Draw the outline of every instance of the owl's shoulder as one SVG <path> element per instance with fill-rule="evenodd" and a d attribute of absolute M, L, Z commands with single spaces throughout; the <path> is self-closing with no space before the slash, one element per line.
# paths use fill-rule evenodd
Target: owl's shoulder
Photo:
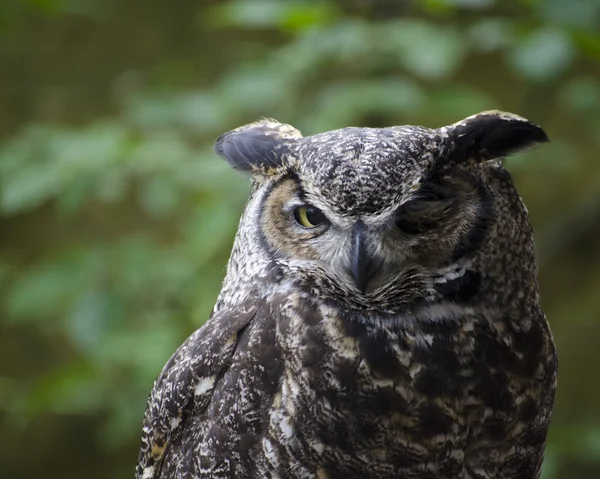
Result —
<path fill-rule="evenodd" d="M 141 449 L 136 470 L 136 478 L 150 479 L 159 476 L 165 454 L 171 448 L 173 440 L 177 439 L 184 423 L 192 411 L 203 411 L 208 407 L 216 388 L 229 364 L 244 335 L 244 331 L 258 313 L 258 305 L 249 304 L 234 311 L 226 310 L 213 314 L 209 320 L 183 343 L 167 362 L 154 384 L 148 402 L 144 419 Z"/>

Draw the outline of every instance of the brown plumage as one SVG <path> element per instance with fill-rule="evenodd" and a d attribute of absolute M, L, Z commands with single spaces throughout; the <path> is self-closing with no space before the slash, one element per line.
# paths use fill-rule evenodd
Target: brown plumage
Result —
<path fill-rule="evenodd" d="M 548 140 L 541 128 L 518 116 L 499 112 L 485 112 L 436 130 L 411 126 L 379 129 L 348 128 L 303 138 L 296 129 L 267 119 L 221 135 L 215 149 L 237 169 L 252 172 L 253 188 L 237 234 L 224 284 L 211 318 L 174 353 L 154 385 L 146 412 L 136 478 L 303 478 L 534 479 L 539 477 L 556 384 L 557 359 L 552 337 L 540 305 L 532 232 L 526 210 L 501 162 L 503 156 Z"/>

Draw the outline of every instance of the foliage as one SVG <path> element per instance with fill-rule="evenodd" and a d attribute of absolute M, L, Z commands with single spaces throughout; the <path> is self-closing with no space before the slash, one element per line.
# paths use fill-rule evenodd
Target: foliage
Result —
<path fill-rule="evenodd" d="M 485 109 L 502 108 L 527 116 L 549 128 L 554 146 L 513 159 L 509 165 L 530 208 L 539 238 L 543 288 L 550 293 L 545 306 L 555 328 L 565 374 L 585 380 L 578 368 L 579 337 L 565 327 L 598 329 L 597 257 L 581 262 L 591 234 L 600 230 L 594 207 L 598 205 L 600 168 L 592 159 L 600 137 L 600 2 L 593 0 L 561 0 L 506 2 L 490 0 L 436 0 L 400 2 L 236 0 L 205 5 L 186 0 L 176 8 L 156 1 L 142 13 L 134 2 L 34 0 L 9 3 L 0 13 L 0 70 L 17 93 L 28 76 L 27 64 L 41 63 L 57 78 L 71 79 L 84 70 L 86 78 L 110 78 L 87 92 L 49 87 L 44 81 L 31 84 L 26 95 L 11 103 L 0 116 L 0 265 L 0 308 L 7 365 L 0 370 L 0 410 L 15 442 L 45 415 L 93 417 L 84 434 L 94 433 L 100 446 L 97 462 L 105 455 L 135 450 L 146 396 L 160 368 L 182 340 L 205 320 L 216 298 L 239 215 L 248 192 L 247 183 L 213 155 L 210 145 L 219 133 L 264 115 L 294 124 L 307 134 L 351 124 L 379 125 L 413 123 L 437 126 Z M 560 389 L 544 478 L 562 477 L 568 466 L 571 478 L 583 478 L 600 471 L 599 425 L 588 419 L 600 411 L 592 399 L 578 411 L 579 397 Z M 109 57 L 84 35 L 84 44 L 105 63 L 87 64 L 75 41 L 62 50 L 31 48 L 46 43 L 58 45 L 62 34 L 87 27 L 93 26 L 96 40 L 116 46 Z M 135 457 L 131 454 L 110 470 L 111 477 L 129 477 Z M 567 303 L 576 290 L 579 306 L 577 313 Z M 566 273 L 560 278 L 550 277 L 550 264 Z M 573 264 L 587 265 L 587 273 L 578 276 Z M 74 469 L 63 477 L 79 477 L 84 471 Z M 600 399 L 597 385 L 589 396 Z M 14 477 L 33 475 L 15 470 Z M 38 114 L 22 116 L 27 108 Z M 138 45 L 132 34 L 148 44 Z"/>

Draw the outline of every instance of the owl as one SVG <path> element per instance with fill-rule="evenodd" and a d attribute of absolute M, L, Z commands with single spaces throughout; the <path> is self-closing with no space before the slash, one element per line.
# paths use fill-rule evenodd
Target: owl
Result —
<path fill-rule="evenodd" d="M 550 329 L 540 305 L 533 236 L 527 212 L 501 160 L 512 153 L 549 140 L 543 130 L 523 117 L 491 110 L 435 130 L 413 125 L 383 128 L 346 128 L 306 137 L 289 125 L 266 119 L 233 130 L 217 138 L 215 150 L 236 169 L 249 173 L 252 183 L 250 197 L 241 219 L 221 292 L 209 320 L 186 340 L 166 364 L 152 388 L 145 415 L 136 478 L 269 478 L 530 479 L 539 478 L 556 385 L 557 357 Z"/>

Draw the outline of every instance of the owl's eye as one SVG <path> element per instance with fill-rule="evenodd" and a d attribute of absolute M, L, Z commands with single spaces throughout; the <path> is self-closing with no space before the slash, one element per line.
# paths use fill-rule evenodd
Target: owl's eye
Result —
<path fill-rule="evenodd" d="M 328 221 L 325 216 L 319 209 L 311 206 L 300 206 L 295 208 L 293 214 L 296 222 L 301 226 L 305 228 L 314 228 L 324 224 Z"/>
<path fill-rule="evenodd" d="M 435 227 L 435 223 L 424 220 L 412 212 L 403 211 L 396 213 L 395 221 L 396 227 L 403 232 L 410 235 L 425 233 Z"/>
<path fill-rule="evenodd" d="M 428 181 L 421 185 L 417 194 L 413 199 L 404 204 L 396 211 L 394 220 L 397 228 L 406 234 L 411 235 L 423 234 L 435 228 L 443 222 L 455 208 L 457 203 L 457 195 L 449 185 L 435 181 Z"/>
<path fill-rule="evenodd" d="M 397 228 L 403 232 L 410 235 L 421 234 L 425 233 L 437 227 L 447 216 L 454 205 L 454 201 L 450 199 L 436 200 L 431 200 L 417 199 L 405 204 L 397 210 L 394 220 Z"/>

